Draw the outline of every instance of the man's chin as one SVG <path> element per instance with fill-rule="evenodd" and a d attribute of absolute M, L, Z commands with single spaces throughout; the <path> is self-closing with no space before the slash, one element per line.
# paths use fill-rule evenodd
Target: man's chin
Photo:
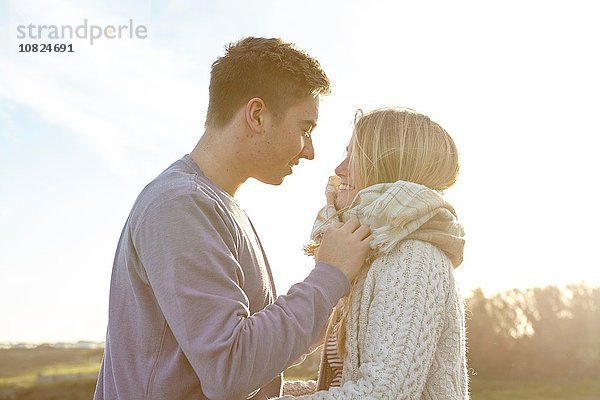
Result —
<path fill-rule="evenodd" d="M 291 166 L 289 166 L 287 171 L 286 172 L 281 174 L 282 175 L 276 175 L 272 174 L 268 176 L 255 176 L 254 178 L 265 184 L 273 185 L 277 186 L 282 184 L 286 176 L 291 175 L 293 171 Z"/>
<path fill-rule="evenodd" d="M 280 176 L 282 177 L 256 177 L 256 179 L 263 183 L 276 186 L 280 185 L 283 183 L 285 176 Z"/>

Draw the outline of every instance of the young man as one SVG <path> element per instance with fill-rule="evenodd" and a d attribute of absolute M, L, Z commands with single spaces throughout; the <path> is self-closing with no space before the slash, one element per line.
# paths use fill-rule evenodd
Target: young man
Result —
<path fill-rule="evenodd" d="M 136 201 L 123 230 L 116 252 L 111 282 L 108 326 L 104 354 L 94 399 L 263 399 L 280 396 L 283 371 L 307 351 L 322 330 L 333 307 L 349 290 L 349 284 L 364 261 L 369 250 L 370 230 L 354 220 L 327 231 L 317 254 L 315 268 L 304 281 L 293 286 L 286 296 L 277 297 L 269 265 L 253 226 L 234 198 L 239 186 L 251 177 L 269 184 L 279 185 L 301 158 L 314 159 L 311 134 L 317 123 L 319 96 L 329 94 L 329 81 L 316 60 L 280 40 L 249 37 L 234 44 L 212 66 L 207 119 L 204 134 L 192 152 L 170 166 L 143 190 Z"/>

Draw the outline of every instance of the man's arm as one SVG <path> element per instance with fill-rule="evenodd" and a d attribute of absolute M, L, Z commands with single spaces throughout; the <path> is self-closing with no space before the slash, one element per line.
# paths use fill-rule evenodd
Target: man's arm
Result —
<path fill-rule="evenodd" d="M 235 255 L 235 242 L 230 231 L 218 211 L 215 204 L 204 198 L 188 195 L 182 195 L 172 200 L 150 207 L 134 235 L 135 244 L 155 295 L 170 328 L 200 380 L 204 394 L 213 399 L 242 398 L 269 382 L 304 352 L 322 329 L 332 308 L 349 289 L 348 278 L 337 269 L 323 262 L 317 263 L 316 267 L 304 281 L 293 286 L 285 296 L 280 296 L 275 303 L 252 315 L 249 310 L 249 300 L 242 289 L 243 273 Z"/>

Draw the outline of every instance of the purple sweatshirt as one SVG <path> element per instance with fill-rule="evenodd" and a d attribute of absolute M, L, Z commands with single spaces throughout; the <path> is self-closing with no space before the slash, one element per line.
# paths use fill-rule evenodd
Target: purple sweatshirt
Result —
<path fill-rule="evenodd" d="M 293 286 L 285 296 L 277 297 L 270 268 L 260 242 L 249 219 L 233 198 L 206 178 L 190 156 L 186 155 L 163 172 L 142 191 L 135 203 L 122 232 L 116 252 L 110 285 L 109 318 L 103 359 L 94 400 L 133 399 L 264 399 L 281 395 L 282 372 L 304 353 L 322 330 L 334 305 L 350 288 L 345 274 L 328 264 L 318 263 L 305 280 Z"/>

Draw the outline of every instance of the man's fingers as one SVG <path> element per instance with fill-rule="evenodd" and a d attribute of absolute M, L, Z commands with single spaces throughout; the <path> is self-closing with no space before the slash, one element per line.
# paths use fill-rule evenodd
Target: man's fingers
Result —
<path fill-rule="evenodd" d="M 335 222 L 331 224 L 327 229 L 329 229 L 333 228 L 337 229 L 341 228 L 344 224 L 341 222 Z"/>
<path fill-rule="evenodd" d="M 371 230 L 366 226 L 361 226 L 357 218 L 353 217 L 344 224 L 333 224 L 325 233 L 315 258 L 317 262 L 325 262 L 335 267 L 345 274 L 350 282 L 354 279 L 356 275 L 360 270 L 370 252 L 370 246 Z"/>
<path fill-rule="evenodd" d="M 350 233 L 354 232 L 354 231 L 360 227 L 360 223 L 358 219 L 356 217 L 352 217 L 340 228 Z"/>
<path fill-rule="evenodd" d="M 364 240 L 365 239 L 369 236 L 371 235 L 371 231 L 369 227 L 365 225 L 361 225 L 359 228 L 354 231 L 354 235 L 356 235 L 360 240 Z"/>

